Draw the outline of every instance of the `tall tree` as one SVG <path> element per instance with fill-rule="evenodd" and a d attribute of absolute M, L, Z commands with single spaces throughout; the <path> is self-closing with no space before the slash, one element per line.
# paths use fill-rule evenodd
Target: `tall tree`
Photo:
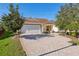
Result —
<path fill-rule="evenodd" d="M 70 4 L 65 4 L 64 6 L 62 6 L 57 16 L 57 21 L 56 21 L 56 24 L 60 29 L 65 29 L 66 30 L 66 29 L 70 29 L 71 28 L 72 29 L 72 27 L 69 26 L 72 25 L 74 28 L 73 30 L 76 30 L 76 27 L 79 30 L 78 28 L 78 25 L 77 26 L 73 26 L 73 24 L 75 24 L 76 25 L 76 23 L 79 24 L 78 20 L 79 21 L 79 8 L 78 8 L 79 4 L 72 4 L 71 2 Z M 75 23 L 75 22 L 77 22 Z M 73 22 L 74 22 L 74 23 Z"/>
<path fill-rule="evenodd" d="M 19 6 L 17 4 L 15 9 L 13 5 L 14 4 L 10 4 L 9 9 L 10 13 L 7 15 L 3 15 L 2 18 L 2 22 L 5 28 L 7 28 L 7 30 L 14 32 L 15 32 L 21 28 L 23 23 L 23 18 L 24 17 L 20 16 L 19 10 L 18 12 L 19 8 Z"/>

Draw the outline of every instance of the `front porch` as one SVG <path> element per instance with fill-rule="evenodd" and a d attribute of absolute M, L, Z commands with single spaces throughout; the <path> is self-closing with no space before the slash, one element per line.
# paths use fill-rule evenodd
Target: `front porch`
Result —
<path fill-rule="evenodd" d="M 51 24 L 42 24 L 42 32 L 45 33 L 52 33 L 52 31 L 53 25 Z"/>

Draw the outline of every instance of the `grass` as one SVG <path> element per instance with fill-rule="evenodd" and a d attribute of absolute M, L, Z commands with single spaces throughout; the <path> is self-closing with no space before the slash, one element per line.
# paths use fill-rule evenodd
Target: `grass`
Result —
<path fill-rule="evenodd" d="M 0 56 L 25 56 L 25 52 L 24 52 L 20 43 L 19 39 L 12 39 L 12 36 L 10 36 L 4 35 L 0 40 Z M 5 37 L 4 38 L 4 36 L 5 36 Z"/>

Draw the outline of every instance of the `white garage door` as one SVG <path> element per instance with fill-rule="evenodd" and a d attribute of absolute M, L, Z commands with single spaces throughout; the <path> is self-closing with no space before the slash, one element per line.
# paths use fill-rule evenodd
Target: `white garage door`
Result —
<path fill-rule="evenodd" d="M 41 26 L 39 25 L 23 25 L 22 30 L 21 28 L 22 32 L 23 32 L 27 34 L 41 34 Z"/>

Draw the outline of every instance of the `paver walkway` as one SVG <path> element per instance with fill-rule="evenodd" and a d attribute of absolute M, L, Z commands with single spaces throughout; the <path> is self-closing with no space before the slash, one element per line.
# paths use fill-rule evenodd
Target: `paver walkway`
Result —
<path fill-rule="evenodd" d="M 66 56 L 69 55 L 67 56 L 75 55 L 79 55 L 79 46 L 72 46 L 70 45 L 72 44 L 67 42 L 71 40 L 72 39 L 62 36 L 61 36 L 56 33 L 52 34 L 51 35 L 53 36 L 47 35 L 49 36 L 37 35 L 28 35 L 30 36 L 26 35 L 20 35 L 23 36 L 20 40 L 23 47 L 23 48 L 28 56 L 64 56 L 62 55 Z"/>

